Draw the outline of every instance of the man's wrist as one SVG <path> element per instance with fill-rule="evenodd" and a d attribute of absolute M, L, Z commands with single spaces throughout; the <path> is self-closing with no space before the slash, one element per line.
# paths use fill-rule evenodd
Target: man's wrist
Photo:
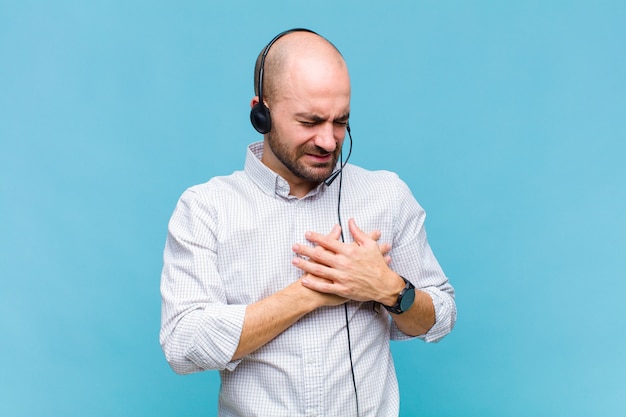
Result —
<path fill-rule="evenodd" d="M 389 287 L 390 291 L 386 295 L 380 302 L 384 306 L 392 306 L 396 303 L 399 296 L 402 291 L 405 287 L 405 280 L 399 275 L 393 272 L 394 278 L 390 280 L 393 284 Z"/>

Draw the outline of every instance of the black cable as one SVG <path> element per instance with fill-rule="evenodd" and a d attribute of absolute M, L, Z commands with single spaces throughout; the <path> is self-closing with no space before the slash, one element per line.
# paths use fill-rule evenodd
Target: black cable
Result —
<path fill-rule="evenodd" d="M 356 409 L 356 416 L 360 417 L 358 395 L 353 359 L 352 354 L 348 310 L 348 302 L 344 303 L 344 308 L 346 324 L 347 339 L 352 381 L 355 395 Z M 338 221 L 341 228 L 340 234 L 341 240 L 344 244 L 345 242 L 341 220 L 341 213 L 340 209 L 341 203 L 342 176 L 344 163 L 341 164 L 342 168 L 339 174 L 338 201 L 337 209 Z M 350 140 L 350 146 L 348 158 L 346 160 L 346 164 L 352 150 L 352 140 Z M 342 152 L 341 153 L 341 159 L 343 159 Z"/>
<path fill-rule="evenodd" d="M 347 123 L 346 129 L 350 140 L 348 154 L 344 163 L 343 158 L 343 146 L 340 152 L 340 168 L 338 172 L 339 176 L 338 198 L 337 209 L 337 213 L 339 225 L 341 228 L 340 233 L 341 241 L 345 243 L 342 224 L 341 219 L 341 213 L 340 209 L 341 203 L 342 177 L 343 169 L 348 162 L 350 158 L 352 151 L 353 142 L 350 127 Z"/>
<path fill-rule="evenodd" d="M 348 312 L 347 303 L 344 303 L 344 308 L 346 321 L 346 325 L 348 345 L 349 356 L 351 368 L 351 373 L 355 396 L 356 410 L 356 416 L 358 417 L 360 415 L 359 408 L 358 393 L 356 385 L 356 381 L 354 368 L 351 347 L 351 342 L 349 325 L 348 316 Z"/>

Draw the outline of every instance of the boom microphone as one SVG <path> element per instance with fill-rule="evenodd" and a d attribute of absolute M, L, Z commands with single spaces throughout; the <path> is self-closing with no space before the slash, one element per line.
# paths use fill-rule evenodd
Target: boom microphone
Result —
<path fill-rule="evenodd" d="M 350 128 L 349 123 L 348 125 L 347 123 L 346 128 L 350 141 L 348 154 L 345 161 L 341 164 L 340 168 L 331 173 L 332 174 L 323 181 L 326 186 L 330 186 L 334 181 L 341 173 L 346 164 L 347 164 L 351 154 L 353 141 L 352 140 Z"/>

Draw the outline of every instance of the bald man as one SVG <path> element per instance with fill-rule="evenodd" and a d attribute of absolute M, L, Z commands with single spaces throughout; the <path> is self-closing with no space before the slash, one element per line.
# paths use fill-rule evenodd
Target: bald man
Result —
<path fill-rule="evenodd" d="M 340 161 L 350 114 L 350 80 L 346 63 L 337 49 L 323 37 L 302 28 L 279 34 L 259 55 L 255 69 L 255 96 L 251 101 L 253 125 L 265 136 L 248 147 L 244 170 L 190 188 L 181 196 L 169 224 L 161 286 L 163 302 L 160 340 L 169 364 L 180 374 L 219 369 L 222 382 L 219 399 L 219 416 L 397 416 L 399 412 L 398 386 L 389 341 L 419 338 L 428 342 L 438 341 L 451 331 L 457 316 L 453 289 L 429 247 L 423 223 L 425 214 L 407 187 L 394 173 L 369 171 Z M 339 180 L 325 181 L 337 172 Z"/>

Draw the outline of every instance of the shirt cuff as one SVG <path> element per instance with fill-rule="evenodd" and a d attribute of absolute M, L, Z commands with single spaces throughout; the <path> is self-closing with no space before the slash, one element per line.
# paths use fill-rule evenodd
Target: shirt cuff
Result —
<path fill-rule="evenodd" d="M 217 305 L 213 304 L 206 307 L 197 323 L 196 336 L 186 356 L 198 366 L 204 369 L 221 369 L 234 370 L 241 360 L 231 360 L 238 346 L 245 316 L 246 305 Z"/>
<path fill-rule="evenodd" d="M 456 320 L 456 309 L 454 303 L 450 295 L 443 293 L 443 294 L 438 290 L 430 288 L 419 289 L 420 291 L 427 293 L 432 299 L 435 312 L 435 323 L 427 333 L 418 337 L 426 342 L 437 342 L 449 333 L 451 332 Z"/>

